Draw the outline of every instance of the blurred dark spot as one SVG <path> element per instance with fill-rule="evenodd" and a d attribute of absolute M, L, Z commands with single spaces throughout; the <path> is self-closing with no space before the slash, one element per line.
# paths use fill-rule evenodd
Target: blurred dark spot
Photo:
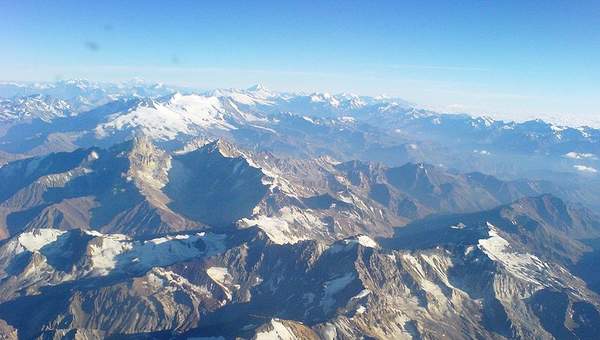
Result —
<path fill-rule="evenodd" d="M 100 47 L 99 46 L 96 42 L 90 41 L 86 41 L 85 43 L 85 47 L 90 50 L 93 51 L 98 51 Z"/>
<path fill-rule="evenodd" d="M 113 26 L 110 24 L 105 24 L 103 27 L 105 31 L 111 31 L 113 30 Z"/>
<path fill-rule="evenodd" d="M 174 54 L 171 58 L 171 62 L 174 64 L 176 64 L 176 65 L 180 63 L 180 62 L 179 58 L 175 55 Z"/>

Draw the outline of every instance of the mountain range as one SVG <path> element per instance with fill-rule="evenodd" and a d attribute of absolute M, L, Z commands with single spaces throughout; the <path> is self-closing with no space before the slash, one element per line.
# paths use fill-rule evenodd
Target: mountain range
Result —
<path fill-rule="evenodd" d="M 113 84 L 76 80 L 34 84 L 0 83 L 0 337 L 10 339 L 567 339 L 595 339 L 600 332 L 600 277 L 598 273 L 600 228 L 599 130 L 587 127 L 563 127 L 539 120 L 520 123 L 427 111 L 400 99 L 342 94 L 273 92 L 259 85 L 246 89 L 199 91 L 137 81 Z"/>
<path fill-rule="evenodd" d="M 395 98 L 358 96 L 350 94 L 331 95 L 326 93 L 283 93 L 271 91 L 259 85 L 245 90 L 226 89 L 199 92 L 156 84 L 131 83 L 109 84 L 80 81 L 63 81 L 49 84 L 0 84 L 0 97 L 4 98 L 0 106 L 0 151 L 4 160 L 96 145 L 105 146 L 131 139 L 140 134 L 148 135 L 171 149 L 180 147 L 199 136 L 207 138 L 224 138 L 248 148 L 258 148 L 278 154 L 299 157 L 315 157 L 327 155 L 342 161 L 360 159 L 382 162 L 394 166 L 409 162 L 425 162 L 463 171 L 479 171 L 511 179 L 526 177 L 559 181 L 568 181 L 569 185 L 598 180 L 600 131 L 594 128 L 559 126 L 539 120 L 518 123 L 494 120 L 490 118 L 432 112 Z"/>

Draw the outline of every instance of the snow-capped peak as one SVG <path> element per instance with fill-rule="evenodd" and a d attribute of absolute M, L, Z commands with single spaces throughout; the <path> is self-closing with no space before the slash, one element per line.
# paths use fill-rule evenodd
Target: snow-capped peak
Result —
<path fill-rule="evenodd" d="M 264 91 L 268 91 L 268 89 L 261 84 L 256 84 L 246 89 L 247 91 L 254 92 Z"/>
<path fill-rule="evenodd" d="M 126 113 L 118 113 L 109 117 L 108 121 L 96 127 L 96 134 L 101 137 L 107 135 L 109 130 L 119 130 L 132 129 L 141 131 L 145 135 L 161 140 L 173 140 L 180 134 L 194 134 L 200 128 L 212 128 L 224 130 L 231 130 L 236 128 L 229 122 L 227 112 L 219 98 L 212 96 L 204 96 L 195 94 L 187 95 L 177 93 L 163 101 L 152 101 L 150 105 L 139 105 L 134 107 Z"/>

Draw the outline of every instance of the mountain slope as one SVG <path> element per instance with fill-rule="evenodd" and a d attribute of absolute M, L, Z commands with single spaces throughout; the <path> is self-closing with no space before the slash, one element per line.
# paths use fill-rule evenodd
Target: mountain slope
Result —
<path fill-rule="evenodd" d="M 484 117 L 440 113 L 417 108 L 396 98 L 369 97 L 346 94 L 333 95 L 324 93 L 279 93 L 257 86 L 245 90 L 231 89 L 205 92 L 181 91 L 162 85 L 133 82 L 129 84 L 100 84 L 83 81 L 65 81 L 51 84 L 4 84 L 0 89 L 7 88 L 3 106 L 12 108 L 3 116 L 14 117 L 0 124 L 0 151 L 9 152 L 15 159 L 27 155 L 39 155 L 52 151 L 67 151 L 93 145 L 107 146 L 127 140 L 140 133 L 151 136 L 165 146 L 175 149 L 200 135 L 209 138 L 223 138 L 249 148 L 273 152 L 279 156 L 299 156 L 313 158 L 326 155 L 345 161 L 355 159 L 383 162 L 390 166 L 397 166 L 410 161 L 440 164 L 466 172 L 483 172 L 509 179 L 524 178 L 547 179 L 567 184 L 581 191 L 580 197 L 590 204 L 597 201 L 590 184 L 598 188 L 600 132 L 595 128 L 562 126 L 538 120 L 523 122 L 506 122 Z M 37 105 L 35 114 L 14 95 L 44 98 L 44 105 Z M 72 108 L 67 114 L 48 103 L 62 102 Z"/>
<path fill-rule="evenodd" d="M 550 260 L 572 269 L 585 255 L 594 250 L 586 244 L 587 240 L 594 240 L 600 236 L 600 217 L 586 209 L 576 205 L 568 204 L 554 196 L 546 194 L 541 196 L 522 198 L 512 203 L 489 210 L 472 213 L 437 216 L 418 221 L 396 230 L 396 236 L 392 239 L 384 241 L 392 247 L 423 247 L 437 245 L 470 242 L 481 236 L 480 231 L 492 228 L 494 233 L 500 235 L 509 242 L 514 249 L 525 249 L 533 255 Z"/>
<path fill-rule="evenodd" d="M 47 230 L 19 235 L 0 246 L 0 253 L 7 254 L 17 251 L 29 255 L 28 260 L 0 264 L 1 268 L 15 277 L 4 292 L 20 292 L 21 297 L 5 296 L 0 304 L 0 317 L 26 337 L 35 336 L 41 332 L 102 332 L 103 336 L 149 333 L 155 338 L 166 338 L 183 332 L 188 336 L 218 336 L 250 338 L 271 332 L 289 334 L 289 338 L 319 337 L 350 338 L 365 336 L 387 339 L 406 338 L 436 338 L 445 335 L 452 338 L 503 338 L 584 339 L 595 330 L 594 326 L 599 320 L 599 297 L 586 288 L 584 282 L 547 257 L 534 255 L 532 250 L 514 242 L 508 233 L 489 222 L 454 230 L 463 236 L 442 244 L 435 243 L 414 245 L 409 248 L 383 246 L 364 235 L 338 241 L 330 245 L 313 240 L 283 245 L 274 244 L 258 229 L 236 231 L 224 237 L 197 235 L 204 245 L 212 245 L 213 252 L 201 251 L 202 246 L 185 247 L 192 236 L 170 237 L 164 240 L 131 241 L 124 237 L 73 231 L 67 233 Z M 67 250 L 77 243 L 66 240 L 82 237 L 89 239 L 87 248 L 114 246 L 106 240 L 133 245 L 123 251 L 123 258 L 113 270 L 106 272 L 90 271 L 85 281 L 87 264 L 105 263 L 93 258 L 106 251 L 80 251 L 67 262 L 52 249 Z M 151 256 L 155 251 L 140 251 L 148 245 L 164 249 L 162 256 Z M 37 275 L 38 280 L 31 281 L 31 265 L 39 267 L 37 273 L 55 273 L 51 275 Z M 58 235 L 55 241 L 45 236 L 39 241 L 40 235 Z M 47 306 L 52 301 L 52 308 L 30 308 L 34 305 Z M 30 295 L 37 289 L 42 289 L 43 295 Z M 52 284 L 67 279 L 72 283 Z M 175 245 L 186 251 L 180 253 Z M 149 269 L 157 265 L 167 267 Z"/>
<path fill-rule="evenodd" d="M 490 338 L 589 339 L 600 322 L 600 299 L 595 290 L 598 277 L 584 275 L 582 263 L 596 255 L 593 243 L 600 235 L 600 217 L 586 209 L 540 191 L 552 185 L 535 181 L 505 181 L 479 173 L 463 174 L 420 163 L 394 167 L 358 161 L 338 162 L 326 156 L 314 159 L 284 159 L 264 151 L 243 149 L 223 140 L 197 139 L 172 153 L 156 146 L 149 137 L 141 137 L 107 148 L 89 148 L 12 162 L 0 168 L 0 203 L 5 239 L 0 242 L 0 326 L 6 334 L 18 333 L 20 337 L 157 338 L 187 337 L 298 338 Z"/>
<path fill-rule="evenodd" d="M 362 233 L 380 236 L 392 235 L 392 228 L 433 213 L 477 211 L 547 190 L 563 193 L 556 186 L 530 181 L 507 182 L 480 174 L 454 174 L 439 168 L 421 164 L 409 164 L 394 168 L 356 161 L 339 163 L 325 157 L 312 160 L 282 159 L 268 153 L 243 150 L 222 140 L 214 141 L 199 140 L 174 153 L 157 148 L 147 136 L 138 138 L 106 149 L 93 148 L 12 162 L 0 169 L 0 179 L 9 184 L 0 190 L 0 222 L 5 237 L 23 230 L 48 227 L 64 229 L 87 228 L 104 232 L 151 236 L 163 233 L 205 228 L 209 226 L 224 228 L 245 228 L 257 225 L 279 242 L 293 242 L 309 238 L 333 240 Z"/>

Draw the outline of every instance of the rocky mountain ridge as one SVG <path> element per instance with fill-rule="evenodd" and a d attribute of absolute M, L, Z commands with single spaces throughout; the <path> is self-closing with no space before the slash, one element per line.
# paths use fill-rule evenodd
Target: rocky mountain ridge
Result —
<path fill-rule="evenodd" d="M 358 338 L 365 336 L 380 338 L 436 338 L 444 335 L 451 338 L 589 338 L 600 320 L 598 295 L 587 288 L 584 281 L 570 273 L 566 267 L 552 260 L 552 256 L 534 249 L 511 236 L 515 233 L 484 219 L 482 223 L 444 227 L 456 234 L 454 238 L 447 238 L 435 233 L 446 242 L 412 243 L 410 248 L 394 243 L 393 239 L 374 240 L 364 235 L 344 239 L 328 244 L 313 240 L 281 245 L 274 242 L 258 228 L 231 232 L 226 235 L 198 234 L 196 240 L 188 234 L 131 243 L 126 236 L 109 235 L 73 230 L 67 232 L 44 228 L 14 236 L 0 245 L 2 272 L 11 277 L 2 281 L 4 293 L 0 305 L 0 317 L 26 337 L 81 333 L 92 337 L 107 336 L 132 337 L 148 334 L 154 338 L 169 338 L 182 333 L 186 336 L 260 337 L 269 335 L 284 338 Z M 48 299 L 54 301 L 53 308 L 36 309 L 33 318 L 21 318 L 21 311 Z M 110 273 L 92 269 L 111 262 L 105 257 L 109 254 L 129 260 L 118 260 Z M 547 196 L 523 200 L 506 207 L 557 199 Z M 87 239 L 87 250 L 77 250 L 81 236 Z M 108 252 L 100 249 L 114 249 L 114 242 L 131 245 Z M 544 211 L 538 208 L 529 215 L 538 216 Z M 406 237 L 400 228 L 396 238 Z M 78 255 L 64 256 L 67 249 Z M 520 219 L 515 226 L 525 229 Z M 112 316 L 105 314 L 106 308 L 112 311 Z"/>
<path fill-rule="evenodd" d="M 398 99 L 315 93 L 277 93 L 262 86 L 201 92 L 139 82 L 105 84 L 83 81 L 65 81 L 52 84 L 0 84 L 0 203 L 0 337 L 10 339 L 434 339 L 594 339 L 600 332 L 600 275 L 596 274 L 600 256 L 600 217 L 597 212 L 597 129 L 560 127 L 541 121 L 513 123 L 460 115 L 447 115 L 417 108 Z"/>

